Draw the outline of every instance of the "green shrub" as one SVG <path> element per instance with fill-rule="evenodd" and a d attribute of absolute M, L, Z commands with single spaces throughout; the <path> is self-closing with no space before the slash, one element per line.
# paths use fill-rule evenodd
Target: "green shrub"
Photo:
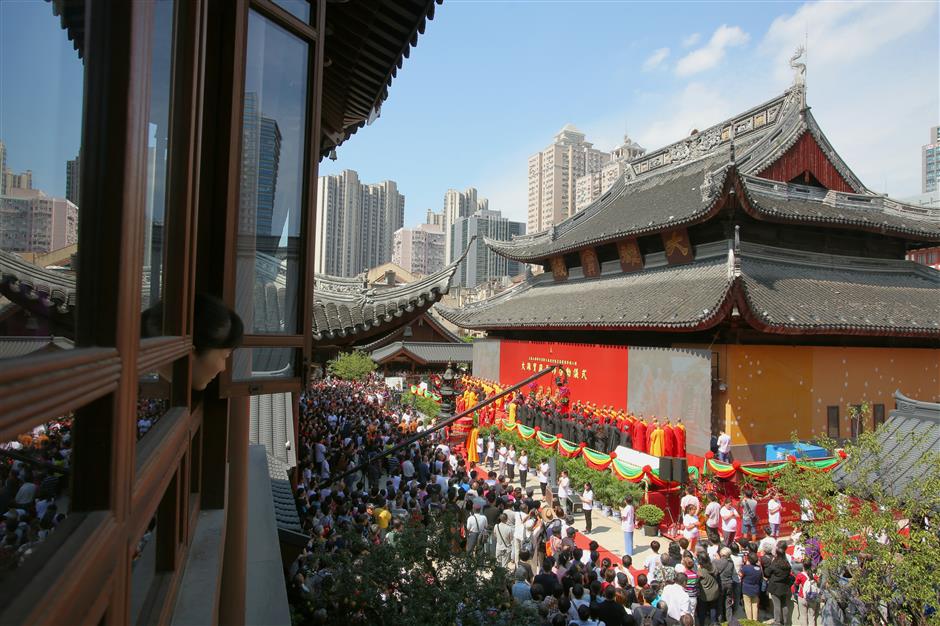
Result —
<path fill-rule="evenodd" d="M 343 353 L 328 361 L 328 370 L 330 374 L 344 380 L 363 380 L 376 369 L 377 365 L 370 356 L 359 350 Z"/>
<path fill-rule="evenodd" d="M 401 402 L 402 406 L 410 406 L 431 418 L 437 417 L 441 409 L 440 404 L 431 398 L 424 396 L 415 395 L 409 391 L 402 394 Z"/>
<path fill-rule="evenodd" d="M 636 517 L 646 525 L 651 525 L 656 526 L 660 524 L 665 514 L 661 508 L 655 505 L 649 504 L 645 504 L 637 508 L 636 513 Z"/>

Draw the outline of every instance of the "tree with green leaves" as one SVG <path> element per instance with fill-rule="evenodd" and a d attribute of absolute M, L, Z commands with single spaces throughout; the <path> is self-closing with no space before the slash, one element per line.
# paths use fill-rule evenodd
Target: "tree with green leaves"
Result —
<path fill-rule="evenodd" d="M 300 602 L 295 602 L 292 608 L 294 623 L 311 623 L 318 615 L 327 619 L 324 623 L 375 624 L 414 626 L 423 624 L 475 626 L 490 625 L 525 625 L 538 623 L 534 609 L 513 602 L 509 591 L 511 583 L 510 572 L 498 565 L 494 558 L 479 551 L 469 555 L 459 545 L 459 522 L 455 511 L 433 512 L 426 523 L 408 523 L 393 542 L 386 541 L 379 545 L 366 545 L 359 535 L 352 534 L 345 537 L 349 549 L 333 553 L 331 558 L 332 584 L 320 588 Z"/>
<path fill-rule="evenodd" d="M 828 589 L 829 600 L 856 617 L 851 623 L 884 626 L 940 624 L 940 576 L 938 568 L 940 553 L 940 455 L 934 450 L 918 460 L 914 478 L 904 485 L 896 485 L 898 461 L 896 452 L 886 450 L 877 431 L 866 433 L 844 446 L 845 458 L 837 471 L 825 472 L 801 469 L 793 462 L 773 481 L 785 496 L 798 503 L 808 500 L 813 506 L 814 521 L 804 524 L 805 532 L 801 540 L 811 537 L 818 541 L 823 558 L 818 570 Z M 821 439 L 818 444 L 835 453 L 836 441 Z"/>
<path fill-rule="evenodd" d="M 367 354 L 359 350 L 342 353 L 328 361 L 328 370 L 331 375 L 344 380 L 363 380 L 376 369 L 377 365 Z"/>

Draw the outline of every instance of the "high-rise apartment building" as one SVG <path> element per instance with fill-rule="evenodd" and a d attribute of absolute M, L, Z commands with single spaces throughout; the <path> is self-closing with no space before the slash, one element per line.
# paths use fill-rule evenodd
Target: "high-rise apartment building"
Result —
<path fill-rule="evenodd" d="M 6 170 L 7 150 L 4 142 L 0 139 L 0 196 L 6 195 L 6 187 L 4 174 Z"/>
<path fill-rule="evenodd" d="M 450 263 L 461 254 L 462 249 L 454 249 L 451 245 L 451 229 L 458 219 L 470 216 L 480 210 L 489 210 L 488 200 L 479 196 L 476 188 L 470 187 L 463 191 L 450 189 L 445 193 L 443 215 L 443 223 L 442 228 L 446 235 L 445 248 L 445 257 L 446 263 Z"/>
<path fill-rule="evenodd" d="M 0 249 L 7 251 L 46 253 L 77 243 L 78 207 L 67 199 L 51 197 L 38 190 L 13 188 L 0 197 Z"/>
<path fill-rule="evenodd" d="M 552 144 L 528 159 L 528 232 L 532 233 L 544 230 L 568 217 L 576 212 L 575 194 L 577 177 L 598 172 L 610 161 L 610 154 L 594 148 L 592 143 L 585 141 L 585 135 L 569 123 L 556 135 Z"/>
<path fill-rule="evenodd" d="M 394 234 L 392 262 L 415 275 L 427 276 L 445 267 L 445 234 L 440 226 L 429 224 L 422 224 L 414 228 L 400 228 Z"/>
<path fill-rule="evenodd" d="M 78 206 L 80 194 L 80 153 L 75 159 L 66 161 L 66 199 Z"/>
<path fill-rule="evenodd" d="M 282 136 L 276 121 L 263 115 L 258 106 L 257 93 L 249 92 L 245 94 L 243 120 L 243 152 L 240 197 L 241 205 L 239 231 L 242 235 L 253 234 L 261 239 L 262 248 L 276 248 L 275 240 L 280 238 L 287 218 L 287 210 L 276 211 L 276 189 Z M 245 221 L 253 219 L 253 224 Z"/>
<path fill-rule="evenodd" d="M 425 224 L 433 226 L 438 226 L 442 232 L 446 232 L 445 223 L 445 214 L 443 211 L 437 212 L 427 209 Z"/>
<path fill-rule="evenodd" d="M 940 190 L 940 126 L 935 126 L 930 128 L 930 135 L 929 142 L 922 146 L 922 193 L 928 193 Z"/>
<path fill-rule="evenodd" d="M 610 152 L 610 162 L 606 163 L 598 172 L 588 173 L 577 178 L 575 185 L 575 206 L 576 212 L 582 210 L 609 190 L 614 183 L 621 177 L 631 161 L 646 153 L 645 149 L 631 139 L 628 135 L 624 135 L 624 142 Z"/>
<path fill-rule="evenodd" d="M 491 279 L 520 274 L 523 268 L 523 264 L 498 255 L 484 244 L 484 237 L 496 240 L 509 241 L 513 236 L 525 234 L 525 224 L 521 222 L 514 222 L 502 216 L 500 211 L 482 209 L 469 216 L 458 218 L 451 228 L 450 237 L 452 249 L 462 253 L 470 243 L 471 238 L 476 237 L 465 260 L 460 265 L 454 278 L 454 284 L 469 288 L 475 287 Z"/>
<path fill-rule="evenodd" d="M 352 276 L 391 260 L 392 254 L 394 233 L 403 226 L 405 197 L 399 193 L 395 181 L 389 181 L 373 184 L 362 184 L 354 170 L 345 170 L 340 174 L 320 177 L 318 181 L 315 272 L 341 276 Z"/>

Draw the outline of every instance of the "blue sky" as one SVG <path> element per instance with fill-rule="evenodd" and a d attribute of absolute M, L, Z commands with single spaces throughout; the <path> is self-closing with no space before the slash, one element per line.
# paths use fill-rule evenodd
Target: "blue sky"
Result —
<path fill-rule="evenodd" d="M 355 168 L 364 181 L 395 180 L 406 197 L 406 224 L 419 224 L 428 208 L 440 210 L 446 189 L 476 186 L 492 207 L 523 221 L 526 210 L 526 163 L 529 155 L 545 147 L 564 124 L 573 122 L 598 148 L 609 149 L 621 141 L 624 131 L 651 150 L 780 94 L 793 80 L 786 60 L 808 33 L 808 102 L 835 147 L 871 189 L 900 197 L 920 192 L 920 146 L 926 141 L 929 127 L 940 123 L 940 49 L 937 2 L 722 3 L 445 0 L 394 81 L 380 118 L 338 149 L 338 161 L 321 163 L 322 175 Z M 0 138 L 7 143 L 12 170 L 34 169 L 35 185 L 55 195 L 64 195 L 65 161 L 75 156 L 80 140 L 81 64 L 44 0 L 1 0 L 0 5 Z"/>
<path fill-rule="evenodd" d="M 440 209 L 446 189 L 476 186 L 492 207 L 524 222 L 526 211 L 527 157 L 548 145 L 564 123 L 574 123 L 598 148 L 609 149 L 619 143 L 625 130 L 648 150 L 658 147 L 780 94 L 793 81 L 787 59 L 808 34 L 808 102 L 835 147 L 870 189 L 900 197 L 920 192 L 920 146 L 926 142 L 930 126 L 940 123 L 937 3 L 770 3 L 669 3 L 446 0 L 393 83 L 380 118 L 338 149 L 338 161 L 321 163 L 321 175 L 355 168 L 363 181 L 396 180 L 406 197 L 406 225 L 420 223 L 427 208 Z"/>

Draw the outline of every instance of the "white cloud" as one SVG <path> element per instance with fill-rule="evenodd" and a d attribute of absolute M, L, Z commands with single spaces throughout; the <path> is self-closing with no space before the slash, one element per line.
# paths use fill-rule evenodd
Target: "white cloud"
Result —
<path fill-rule="evenodd" d="M 870 56 L 885 45 L 921 29 L 927 24 L 936 25 L 936 4 L 903 2 L 865 3 L 841 3 L 818 2 L 804 4 L 792 15 L 778 17 L 772 23 L 759 47 L 760 51 L 773 59 L 776 77 L 783 78 L 791 73 L 786 61 L 798 46 L 807 40 L 807 58 L 808 72 L 815 72 L 841 66 Z"/>
<path fill-rule="evenodd" d="M 699 42 L 701 37 L 699 33 L 696 32 L 691 34 L 683 39 L 682 43 L 683 47 L 689 47 L 694 45 Z"/>
<path fill-rule="evenodd" d="M 680 93 L 669 99 L 664 99 L 665 106 L 656 109 L 655 116 L 650 118 L 635 139 L 650 152 L 688 136 L 693 129 L 701 130 L 724 119 L 734 113 L 737 107 L 743 109 L 747 106 L 742 103 L 733 103 L 726 100 L 721 90 L 701 82 L 691 82 Z"/>
<path fill-rule="evenodd" d="M 737 26 L 721 25 L 713 34 L 708 43 L 684 56 L 676 65 L 676 73 L 680 76 L 686 76 L 710 69 L 718 65 L 725 57 L 727 48 L 743 45 L 749 41 L 750 36 Z"/>
<path fill-rule="evenodd" d="M 667 46 L 663 48 L 660 48 L 655 51 L 643 62 L 643 71 L 650 71 L 661 65 L 669 55 L 670 50 Z"/>

